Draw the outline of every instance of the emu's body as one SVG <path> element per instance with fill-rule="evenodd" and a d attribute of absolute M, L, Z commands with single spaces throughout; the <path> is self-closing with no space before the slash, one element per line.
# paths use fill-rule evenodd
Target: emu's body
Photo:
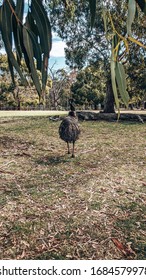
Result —
<path fill-rule="evenodd" d="M 74 149 L 75 141 L 79 138 L 80 130 L 78 122 L 78 120 L 74 111 L 70 111 L 68 116 L 62 121 L 59 128 L 59 132 L 60 138 L 66 142 L 67 144 L 68 150 L 68 154 L 70 154 L 69 143 L 73 143 L 72 157 L 74 157 Z"/>

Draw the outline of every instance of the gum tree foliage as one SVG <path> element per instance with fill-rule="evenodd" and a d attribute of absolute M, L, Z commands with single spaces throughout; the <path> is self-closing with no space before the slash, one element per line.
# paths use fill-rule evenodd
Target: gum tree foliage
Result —
<path fill-rule="evenodd" d="M 142 102 L 146 100 L 146 66 L 145 68 L 146 62 L 146 53 L 145 49 L 141 48 L 139 52 L 137 50 L 137 45 L 134 45 L 129 55 L 129 59 L 126 65 L 127 73 L 127 80 L 126 78 L 128 91 L 130 98 L 130 103 L 139 106 L 143 104 L 144 103 Z"/>
<path fill-rule="evenodd" d="M 3 109 L 15 109 L 19 110 L 37 106 L 39 102 L 39 100 L 37 92 L 31 80 L 29 81 L 31 85 L 30 87 L 26 87 L 24 86 L 20 83 L 18 75 L 15 75 L 15 80 L 16 86 L 14 87 L 10 82 L 11 78 L 10 76 L 10 72 L 8 66 L 6 53 L 2 55 L 0 55 L 0 74 L 1 72 L 0 79 L 0 108 Z M 26 73 L 27 75 L 27 69 L 23 63 L 23 69 Z"/>
<path fill-rule="evenodd" d="M 97 105 L 100 104 L 98 103 L 103 104 L 104 98 L 104 84 L 102 80 L 103 71 L 99 70 L 92 66 L 93 67 L 86 67 L 77 73 L 76 81 L 72 84 L 71 88 L 72 94 L 72 98 L 74 99 L 75 103 L 85 107 L 85 109 L 88 109 L 89 105 L 92 109 L 97 109 Z"/>
<path fill-rule="evenodd" d="M 45 97 L 45 89 L 47 81 L 48 71 L 48 64 L 51 48 L 52 42 L 51 27 L 49 19 L 43 3 L 41 0 L 28 1 L 28 11 L 26 16 L 24 19 L 24 10 L 25 0 L 19 0 L 15 1 L 11 0 L 3 0 L 0 9 L 0 29 L 2 38 L 8 58 L 9 69 L 10 69 L 12 81 L 15 87 L 15 72 L 18 72 L 21 82 L 24 86 L 28 86 L 28 81 L 22 70 L 21 63 L 22 59 L 24 59 L 29 72 L 35 86 L 37 90 L 39 96 L 40 102 L 44 101 Z M 13 50 L 13 40 L 14 41 L 15 53 Z M 41 80 L 40 78 L 40 74 L 41 72 Z"/>
<path fill-rule="evenodd" d="M 135 1 L 123 1 L 119 3 L 119 1 L 97 1 L 97 9 L 93 9 L 95 13 L 94 25 L 91 30 L 90 19 L 90 15 L 88 7 L 88 1 L 75 1 L 68 1 L 68 10 L 64 10 L 61 0 L 52 0 L 50 3 L 50 11 L 52 20 L 54 20 L 53 28 L 63 40 L 65 40 L 67 45 L 66 52 L 66 63 L 72 68 L 76 68 L 79 70 L 88 65 L 93 65 L 99 70 L 101 63 L 104 70 L 104 75 L 106 86 L 105 112 L 114 112 L 114 96 L 116 103 L 118 109 L 121 95 L 123 101 L 128 107 L 129 97 L 126 84 L 128 67 L 128 61 L 132 62 L 131 58 L 133 51 L 135 57 L 143 55 L 144 57 L 145 29 L 143 25 L 143 14 Z M 135 44 L 138 48 L 133 48 Z M 141 63 L 137 66 L 140 67 Z"/>
<path fill-rule="evenodd" d="M 146 14 L 146 0 L 130 0 L 126 1 L 127 5 L 126 22 L 126 27 L 123 34 L 121 34 L 121 29 L 118 30 L 118 27 L 117 27 L 120 17 L 112 17 L 112 14 L 109 9 L 114 7 L 114 3 L 116 3 L 116 11 L 122 12 L 122 6 L 125 4 L 123 0 L 120 7 L 119 1 L 103 1 L 103 15 L 104 25 L 106 33 L 106 36 L 108 36 L 108 26 L 110 22 L 113 33 L 111 37 L 112 42 L 110 66 L 111 66 L 111 77 L 112 87 L 117 108 L 119 108 L 119 99 L 117 89 L 117 85 L 121 97 L 126 106 L 128 106 L 129 98 L 127 91 L 126 77 L 124 68 L 122 60 L 123 56 L 129 55 L 129 50 L 132 43 L 136 43 L 138 47 L 146 48 L 145 41 L 145 36 L 143 41 L 143 36 L 145 32 L 145 26 L 142 21 L 138 29 L 138 35 L 137 32 L 137 26 L 135 25 L 133 30 L 133 24 L 136 17 L 141 17 L 141 13 L 139 13 L 139 8 L 145 16 Z M 93 25 L 95 19 L 96 13 L 96 9 L 94 10 L 93 0 L 91 4 L 93 9 L 92 11 L 93 13 Z M 141 29 L 144 25 L 144 29 L 142 31 Z M 141 41 L 138 40 L 140 36 Z"/>
<path fill-rule="evenodd" d="M 55 21 L 51 23 L 45 8 L 50 1 L 36 0 L 28 1 L 28 11 L 24 20 L 24 0 L 2 0 L 0 7 L 0 30 L 2 38 L 8 57 L 8 62 L 13 84 L 15 85 L 15 71 L 19 74 L 22 84 L 26 86 L 28 82 L 21 67 L 21 61 L 24 57 L 29 72 L 39 95 L 40 102 L 45 102 L 45 91 L 47 80 L 49 59 L 52 43 L 51 26 L 55 26 Z M 126 89 L 125 75 L 123 65 L 119 60 L 120 48 L 124 48 L 124 53 L 128 52 L 129 47 L 129 43 L 133 42 L 142 46 L 143 46 L 133 35 L 131 29 L 135 17 L 137 6 L 146 14 L 146 5 L 145 0 L 129 0 L 127 10 L 128 11 L 127 18 L 127 31 L 122 35 L 117 30 L 116 23 L 112 17 L 110 10 L 112 7 L 112 1 L 104 1 L 88 0 L 86 6 L 85 3 L 87 1 L 78 0 L 79 10 L 81 5 L 85 5 L 85 8 L 90 12 L 90 26 L 93 28 L 96 16 L 96 4 L 100 3 L 104 11 L 104 15 L 103 17 L 105 30 L 108 36 L 108 30 L 107 26 L 109 25 L 112 30 L 112 34 L 110 33 L 112 43 L 111 52 L 111 74 L 112 86 L 117 106 L 119 106 L 119 101 L 117 91 L 117 84 L 119 89 L 119 90 L 125 104 L 127 104 L 129 99 Z M 61 2 L 62 8 L 67 12 L 71 12 L 70 17 L 74 16 L 74 1 L 68 0 L 62 0 Z M 81 23 L 80 27 L 84 25 L 84 21 L 81 15 Z M 14 40 L 15 52 L 12 49 L 13 40 Z M 58 5 L 58 0 L 54 0 L 53 5 L 57 3 Z M 37 72 L 41 73 L 41 79 L 39 78 L 40 74 Z M 83 55 L 81 51 L 79 55 Z M 52 5 L 52 12 L 54 8 Z"/>

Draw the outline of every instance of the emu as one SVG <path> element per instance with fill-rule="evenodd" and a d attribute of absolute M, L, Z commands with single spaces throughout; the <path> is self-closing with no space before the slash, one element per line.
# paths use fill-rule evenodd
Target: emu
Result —
<path fill-rule="evenodd" d="M 78 122 L 78 118 L 77 118 L 74 105 L 72 100 L 70 100 L 70 109 L 71 109 L 67 117 L 64 118 L 59 127 L 59 132 L 60 138 L 66 142 L 67 144 L 68 154 L 70 154 L 70 150 L 69 143 L 73 143 L 72 154 L 73 159 L 75 156 L 74 151 L 76 139 L 77 141 L 79 138 L 80 130 Z"/>

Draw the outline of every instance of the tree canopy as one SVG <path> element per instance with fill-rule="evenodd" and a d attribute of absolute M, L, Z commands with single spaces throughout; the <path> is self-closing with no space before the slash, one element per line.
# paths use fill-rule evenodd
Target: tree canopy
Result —
<path fill-rule="evenodd" d="M 104 100 L 104 84 L 102 81 L 102 76 L 103 72 L 100 68 L 100 71 L 95 68 L 97 67 L 92 67 L 87 67 L 85 68 L 77 74 L 76 81 L 71 85 L 72 96 L 75 102 L 79 105 L 84 105 L 84 106 L 86 110 L 89 106 L 93 109 L 97 109 L 97 106 L 99 103 L 102 104 Z"/>
<path fill-rule="evenodd" d="M 141 47 L 145 48 L 143 40 L 139 40 L 139 38 L 135 32 L 134 22 L 137 16 L 142 18 L 141 12 L 146 15 L 146 5 L 145 0 L 129 0 L 127 6 L 127 1 L 123 1 L 119 5 L 119 1 L 102 1 L 90 0 L 86 1 L 78 0 L 73 1 L 67 0 L 56 0 L 48 1 L 36 0 L 28 1 L 28 10 L 26 16 L 24 16 L 24 0 L 2 0 L 0 8 L 0 30 L 2 38 L 8 57 L 8 62 L 13 84 L 15 85 L 15 71 L 19 74 L 21 81 L 24 85 L 28 85 L 28 81 L 22 70 L 21 63 L 22 59 L 24 59 L 31 77 L 39 95 L 40 102 L 44 101 L 46 82 L 47 84 L 48 66 L 49 58 L 52 45 L 52 35 L 51 28 L 57 28 L 52 16 L 57 8 L 62 18 L 64 14 L 68 15 L 68 19 L 66 26 L 71 27 L 71 23 L 78 17 L 78 23 L 77 28 L 89 30 L 88 35 L 89 35 L 88 39 L 94 45 L 94 41 L 90 39 L 95 35 L 99 38 L 104 32 L 104 39 L 102 42 L 103 47 L 102 49 L 97 39 L 96 50 L 102 56 L 104 51 L 104 57 L 109 50 L 110 56 L 112 88 L 114 93 L 117 108 L 119 105 L 119 101 L 117 87 L 125 104 L 128 105 L 129 98 L 126 87 L 126 77 L 122 59 L 120 58 L 128 55 L 131 45 L 134 43 Z M 94 50 L 89 44 L 87 51 L 82 40 L 80 40 L 80 45 L 75 46 L 76 58 L 81 61 L 85 60 L 85 56 Z M 121 29 L 119 18 L 122 18 L 122 12 L 125 11 L 126 25 Z M 82 13 L 83 11 L 89 20 L 85 28 L 85 19 Z M 60 29 L 60 35 L 64 33 L 66 27 L 62 25 Z M 68 41 L 66 54 L 69 56 L 69 43 Z M 60 15 L 58 18 L 58 24 L 60 24 Z M 49 6 L 49 14 L 48 16 L 47 9 Z M 72 34 L 78 29 L 72 30 Z M 13 52 L 13 40 L 15 49 Z M 120 17 L 115 16 L 116 12 Z M 108 47 L 110 42 L 110 50 Z M 41 79 L 39 74 L 37 73 L 41 73 Z"/>
<path fill-rule="evenodd" d="M 117 1 L 104 1 L 97 2 L 96 16 L 94 20 L 94 25 L 91 30 L 90 19 L 90 15 L 88 7 L 88 1 L 84 1 L 84 6 L 81 1 L 74 1 L 68 12 L 63 9 L 61 1 L 51 1 L 50 3 L 50 18 L 54 23 L 53 28 L 62 39 L 66 41 L 66 63 L 72 68 L 82 69 L 84 67 L 88 65 L 93 65 L 100 69 L 102 64 L 104 70 L 103 74 L 105 78 L 105 83 L 107 79 L 107 95 L 111 95 L 111 98 L 107 98 L 105 105 L 105 112 L 114 110 L 113 105 L 110 109 L 108 103 L 112 97 L 112 91 L 114 91 L 115 98 L 117 107 L 119 107 L 120 101 L 121 103 L 119 96 L 121 96 L 123 101 L 127 106 L 131 96 L 130 97 L 127 91 L 127 75 L 131 77 L 132 72 L 128 73 L 132 67 L 133 59 L 137 60 L 137 68 L 141 68 L 141 61 L 140 57 L 145 57 L 145 45 L 146 41 L 145 32 L 145 27 L 143 24 L 143 14 L 137 4 L 137 14 L 131 23 L 127 18 L 127 12 L 130 17 L 132 7 L 127 5 L 127 1 L 122 1 L 122 4 Z M 132 38 L 128 36 L 129 29 L 131 34 Z M 112 87 L 111 85 L 111 81 L 112 79 Z"/>

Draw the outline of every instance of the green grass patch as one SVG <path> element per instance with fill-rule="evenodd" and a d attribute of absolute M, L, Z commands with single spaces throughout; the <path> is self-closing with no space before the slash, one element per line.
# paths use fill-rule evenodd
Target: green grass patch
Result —
<path fill-rule="evenodd" d="M 145 232 L 145 215 L 146 175 L 145 171 L 146 163 L 146 124 L 94 122 L 81 122 L 81 138 L 76 142 L 75 151 L 76 156 L 73 160 L 67 153 L 66 143 L 59 138 L 58 129 L 60 122 L 54 122 L 49 120 L 48 116 L 37 116 L 1 118 L 0 123 L 0 176 L 0 201 L 1 229 L 0 233 L 1 245 L 1 259 L 127 259 L 131 258 L 138 259 L 145 259 L 146 255 Z M 135 254 L 125 256 L 113 243 L 111 238 L 115 238 L 125 246 L 130 245 Z"/>

